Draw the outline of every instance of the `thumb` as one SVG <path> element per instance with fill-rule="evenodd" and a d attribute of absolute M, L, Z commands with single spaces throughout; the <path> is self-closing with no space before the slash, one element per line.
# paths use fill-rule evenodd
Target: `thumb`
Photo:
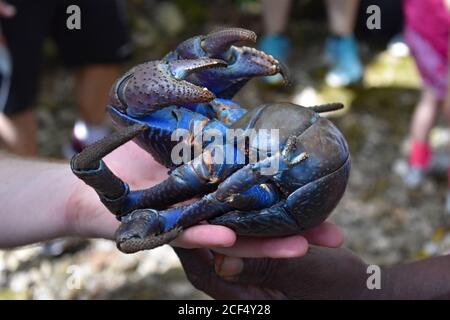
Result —
<path fill-rule="evenodd" d="M 213 255 L 209 250 L 203 249 L 185 249 L 178 247 L 173 247 L 173 248 L 178 256 L 188 279 L 195 288 L 202 291 L 216 299 L 239 299 L 262 298 L 259 296 L 254 294 L 254 292 L 248 292 L 248 290 L 244 290 L 241 286 L 225 280 L 217 275 L 214 271 L 213 264 L 214 262 Z"/>
<path fill-rule="evenodd" d="M 259 286 L 272 288 L 279 287 L 281 282 L 285 281 L 286 275 L 280 277 L 280 274 L 284 274 L 286 267 L 285 261 L 288 261 L 292 259 L 251 258 L 245 259 L 226 256 L 219 254 L 215 254 L 215 273 L 224 279 L 243 284 L 249 284 Z"/>

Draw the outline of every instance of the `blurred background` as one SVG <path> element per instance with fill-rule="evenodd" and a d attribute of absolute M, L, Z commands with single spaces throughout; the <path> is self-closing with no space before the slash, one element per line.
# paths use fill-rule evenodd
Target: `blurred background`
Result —
<path fill-rule="evenodd" d="M 125 4 L 126 20 L 133 49 L 132 57 L 122 66 L 122 70 L 147 60 L 159 59 L 184 39 L 225 26 L 236 26 L 254 30 L 260 37 L 259 45 L 282 55 L 291 72 L 294 84 L 285 88 L 278 86 L 274 79 L 252 80 L 235 98 L 242 105 L 250 108 L 270 101 L 290 101 L 304 106 L 330 102 L 343 102 L 346 110 L 330 116 L 347 138 L 352 156 L 352 171 L 346 194 L 330 219 L 343 228 L 346 238 L 344 245 L 354 250 L 371 264 L 391 264 L 441 254 L 450 250 L 450 215 L 446 210 L 449 131 L 445 118 L 439 117 L 429 136 L 429 145 L 433 155 L 427 164 L 426 174 L 420 175 L 411 184 L 410 121 L 421 96 L 422 80 L 411 52 L 401 38 L 404 22 L 401 0 L 360 1 L 355 14 L 354 37 L 342 59 L 350 59 L 352 67 L 361 63 L 361 70 L 352 70 L 348 80 L 329 76 L 334 67 L 326 63 L 329 54 L 330 32 L 325 1 L 292 1 L 285 27 L 281 26 L 277 35 L 270 34 L 263 19 L 263 4 L 256 0 L 212 1 L 176 0 L 172 1 L 128 0 Z M 127 256 L 120 253 L 112 242 L 101 240 L 83 241 L 71 239 L 0 252 L 0 299 L 68 299 L 107 298 L 120 299 L 209 298 L 193 288 L 187 281 L 176 257 L 168 246 Z M 36 104 L 38 154 L 45 157 L 64 158 L 64 145 L 73 138 L 73 126 L 78 117 L 72 92 L 74 80 L 70 71 L 62 65 L 54 42 L 46 39 L 43 46 L 44 62 Z M 369 30 L 366 24 L 368 16 L 367 7 L 373 3 L 381 7 L 381 29 Z M 74 274 L 81 275 L 80 289 L 74 289 L 72 285 Z M 271 36 L 283 37 L 277 43 Z M 351 52 L 353 43 L 357 51 Z"/>

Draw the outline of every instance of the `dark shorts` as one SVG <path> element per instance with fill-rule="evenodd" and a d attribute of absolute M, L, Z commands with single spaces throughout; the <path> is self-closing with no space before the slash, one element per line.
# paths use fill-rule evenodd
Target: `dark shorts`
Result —
<path fill-rule="evenodd" d="M 1 25 L 12 57 L 13 71 L 9 96 L 4 112 L 9 115 L 23 111 L 33 105 L 37 92 L 42 60 L 42 47 L 45 37 L 51 37 L 57 45 L 61 59 L 68 67 L 78 67 L 93 64 L 112 64 L 126 61 L 131 54 L 131 45 L 129 41 L 123 9 L 123 3 L 119 0 L 7 0 L 17 8 L 17 14 L 13 19 L 1 19 Z M 66 23 L 70 13 L 66 13 L 67 7 L 74 4 L 79 5 L 81 14 L 81 29 L 68 30 Z"/>

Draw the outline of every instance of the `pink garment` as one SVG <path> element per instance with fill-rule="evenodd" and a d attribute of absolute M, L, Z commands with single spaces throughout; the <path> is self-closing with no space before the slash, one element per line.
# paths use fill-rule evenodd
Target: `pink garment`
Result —
<path fill-rule="evenodd" d="M 445 95 L 447 87 L 448 69 L 448 44 L 450 32 L 450 12 L 446 7 L 443 0 L 403 0 L 403 4 L 405 17 L 405 28 L 404 32 L 405 40 L 410 48 L 415 60 L 422 79 L 425 85 L 433 89 L 438 98 L 442 99 Z"/>

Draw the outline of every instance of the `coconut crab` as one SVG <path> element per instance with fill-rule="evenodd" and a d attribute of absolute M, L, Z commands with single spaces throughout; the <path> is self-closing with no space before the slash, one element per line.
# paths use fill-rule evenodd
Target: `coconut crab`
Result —
<path fill-rule="evenodd" d="M 238 28 L 230 28 L 186 40 L 161 60 L 147 62 L 134 67 L 117 80 L 111 90 L 107 109 L 119 130 L 86 148 L 72 159 L 71 168 L 78 177 L 95 189 L 103 203 L 122 222 L 116 233 L 117 247 L 127 253 L 153 248 L 172 241 L 184 229 L 205 220 L 232 228 L 237 234 L 253 236 L 280 236 L 294 234 L 319 224 L 327 218 L 344 193 L 350 171 L 350 158 L 346 141 L 336 127 L 318 113 L 340 109 L 341 104 L 330 104 L 307 108 L 289 103 L 271 103 L 247 111 L 230 99 L 253 77 L 280 74 L 287 79 L 286 69 L 273 57 L 251 47 L 235 46 L 241 41 L 256 41 L 256 35 L 251 31 Z M 141 147 L 170 170 L 168 178 L 160 183 L 145 190 L 132 190 L 109 170 L 102 158 L 121 145 L 133 139 Z M 249 158 L 250 151 L 262 149 L 259 139 L 247 138 L 243 144 L 233 140 L 218 138 L 215 143 L 233 150 L 232 156 L 223 156 L 221 161 L 212 161 L 216 148 L 208 148 L 212 141 L 203 139 L 210 129 L 225 135 L 229 129 L 254 130 L 277 129 L 277 144 L 263 157 Z M 200 154 L 188 161 L 177 163 L 173 160 L 173 149 L 181 142 L 173 138 L 174 131 L 182 129 L 189 134 L 181 141 L 188 150 L 201 148 Z M 202 197 L 187 205 L 170 207 L 193 197 Z M 275 170 L 266 170 L 274 166 Z"/>

